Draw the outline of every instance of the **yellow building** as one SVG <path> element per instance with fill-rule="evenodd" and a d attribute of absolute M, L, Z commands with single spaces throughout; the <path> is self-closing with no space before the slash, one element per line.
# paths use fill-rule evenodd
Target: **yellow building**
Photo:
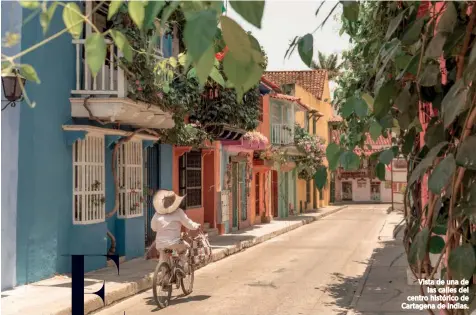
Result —
<path fill-rule="evenodd" d="M 330 92 L 327 71 L 323 70 L 307 70 L 305 71 L 270 71 L 265 73 L 265 77 L 269 80 L 277 84 L 283 91 L 286 94 L 298 97 L 302 102 L 310 107 L 314 112 L 296 114 L 296 122 L 308 130 L 310 134 L 317 135 L 324 139 L 327 145 L 329 141 L 328 121 L 333 117 L 333 111 L 330 102 Z M 309 181 L 298 179 L 296 185 L 297 208 L 302 212 L 307 209 L 314 209 L 328 205 L 330 198 L 330 182 L 328 175 L 328 180 L 321 194 L 315 185 L 313 180 Z"/>

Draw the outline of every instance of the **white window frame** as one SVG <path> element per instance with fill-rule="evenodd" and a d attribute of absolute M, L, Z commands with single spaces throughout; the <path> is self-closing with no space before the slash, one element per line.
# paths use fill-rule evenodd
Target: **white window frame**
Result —
<path fill-rule="evenodd" d="M 74 225 L 85 225 L 105 222 L 105 143 L 104 136 L 100 134 L 94 134 L 88 133 L 83 140 L 78 140 L 73 144 L 72 149 L 73 178 L 72 183 L 73 194 L 72 203 L 72 219 Z"/>
<path fill-rule="evenodd" d="M 143 216 L 145 200 L 143 192 L 144 181 L 143 156 L 143 148 L 141 140 L 130 140 L 122 144 L 117 153 L 117 175 L 119 183 L 119 202 L 118 217 L 123 219 Z"/>

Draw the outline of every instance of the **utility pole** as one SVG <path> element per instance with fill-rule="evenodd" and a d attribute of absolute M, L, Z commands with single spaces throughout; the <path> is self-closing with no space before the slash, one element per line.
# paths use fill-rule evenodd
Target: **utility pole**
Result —
<path fill-rule="evenodd" d="M 391 162 L 391 170 L 390 168 L 391 172 L 391 208 L 393 212 L 394 210 L 394 193 L 393 186 L 394 188 L 393 183 L 393 159 Z"/>

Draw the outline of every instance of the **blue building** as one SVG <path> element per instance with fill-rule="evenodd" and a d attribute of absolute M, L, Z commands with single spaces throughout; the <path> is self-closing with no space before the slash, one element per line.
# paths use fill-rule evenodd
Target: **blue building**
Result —
<path fill-rule="evenodd" d="M 108 216 L 115 206 L 115 185 L 111 166 L 114 145 L 137 128 L 171 128 L 174 124 L 170 114 L 153 105 L 132 101 L 128 96 L 128 83 L 124 73 L 113 60 L 112 55 L 121 53 L 108 41 L 108 57 L 98 75 L 94 79 L 85 65 L 84 39 L 74 40 L 66 33 L 46 44 L 21 57 L 21 64 L 31 64 L 37 72 L 42 84 L 27 82 L 26 90 L 29 98 L 37 104 L 33 109 L 23 102 L 2 111 L 2 256 L 2 290 L 47 278 L 57 273 L 70 273 L 70 254 L 106 255 L 111 249 L 111 239 L 116 240 L 115 252 L 127 260 L 142 256 L 151 237 L 148 225 L 152 211 L 149 190 L 172 189 L 172 146 L 159 143 L 157 136 L 140 133 L 118 148 L 117 169 L 119 184 L 119 207 L 113 216 Z M 51 22 L 48 33 L 44 35 L 37 16 L 22 25 L 32 11 L 21 7 L 15 2 L 2 2 L 2 38 L 6 32 L 19 33 L 22 40 L 14 47 L 2 47 L 4 53 L 10 55 L 26 49 L 63 29 L 62 7 L 58 6 Z M 102 268 L 107 264 L 105 256 L 85 258 L 86 271 Z M 164 36 L 159 49 L 166 58 L 172 53 L 172 39 Z M 106 9 L 97 11 L 93 17 L 97 28 L 105 28 Z M 88 108 L 95 117 L 111 123 L 103 125 L 89 118 Z M 86 13 L 91 12 L 92 2 L 80 3 Z M 91 27 L 85 26 L 84 33 L 92 33 Z"/>

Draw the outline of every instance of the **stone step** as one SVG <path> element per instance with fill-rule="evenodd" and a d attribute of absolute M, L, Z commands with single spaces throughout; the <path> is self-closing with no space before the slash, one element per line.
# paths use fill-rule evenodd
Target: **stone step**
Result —
<path fill-rule="evenodd" d="M 209 237 L 216 236 L 220 233 L 218 233 L 218 228 L 208 228 L 210 229 L 205 229 L 205 231 L 208 235 Z"/>
<path fill-rule="evenodd" d="M 203 224 L 203 228 L 206 230 L 210 228 L 210 223 L 206 222 Z"/>

